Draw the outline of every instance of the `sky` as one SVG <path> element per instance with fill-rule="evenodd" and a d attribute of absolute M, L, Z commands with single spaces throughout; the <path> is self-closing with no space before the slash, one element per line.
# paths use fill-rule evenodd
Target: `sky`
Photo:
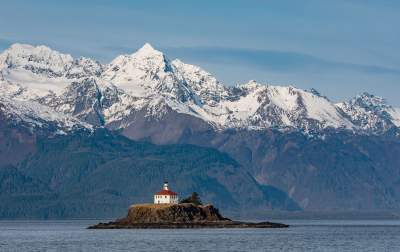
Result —
<path fill-rule="evenodd" d="M 162 51 L 171 59 L 178 58 L 187 63 L 197 65 L 216 76 L 224 85 L 236 85 L 252 80 L 271 85 L 290 85 L 305 89 L 315 88 L 322 94 L 334 101 L 346 100 L 365 91 L 385 98 L 393 105 L 400 106 L 400 0 L 338 0 L 332 1 L 310 0 L 265 0 L 193 1 L 189 0 L 149 1 L 123 1 L 86 1 L 0 0 L 0 48 L 1 52 L 15 42 L 37 45 L 43 44 L 62 52 L 71 54 L 75 57 L 83 56 L 95 58 L 103 63 L 107 63 L 120 54 L 131 54 L 147 42 L 157 49 Z"/>

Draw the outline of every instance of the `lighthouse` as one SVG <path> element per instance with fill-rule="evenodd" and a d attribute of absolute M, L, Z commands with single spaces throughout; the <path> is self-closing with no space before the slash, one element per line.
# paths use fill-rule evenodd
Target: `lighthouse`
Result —
<path fill-rule="evenodd" d="M 169 190 L 168 182 L 166 180 L 163 185 L 163 187 L 161 191 L 157 192 L 154 196 L 154 204 L 178 204 L 179 201 L 177 193 L 173 192 L 174 191 Z"/>

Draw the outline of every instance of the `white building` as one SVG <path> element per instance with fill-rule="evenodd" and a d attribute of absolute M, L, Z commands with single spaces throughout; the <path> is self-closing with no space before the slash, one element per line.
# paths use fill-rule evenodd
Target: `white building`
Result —
<path fill-rule="evenodd" d="M 168 182 L 164 182 L 163 189 L 155 194 L 154 197 L 154 204 L 178 204 L 179 201 L 177 193 L 174 192 L 169 190 L 168 186 Z"/>

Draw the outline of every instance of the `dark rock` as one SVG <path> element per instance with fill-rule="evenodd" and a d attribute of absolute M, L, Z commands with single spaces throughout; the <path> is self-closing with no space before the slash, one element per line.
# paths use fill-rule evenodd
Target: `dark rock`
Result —
<path fill-rule="evenodd" d="M 134 205 L 129 209 L 127 218 L 127 222 L 132 223 L 168 223 L 177 222 L 181 223 L 196 222 L 213 221 L 217 221 L 230 220 L 221 216 L 218 210 L 211 205 L 199 206 L 189 203 L 185 203 L 181 204 L 175 204 L 171 205 L 167 204 L 150 204 Z"/>
<path fill-rule="evenodd" d="M 89 227 L 89 229 L 126 229 L 169 228 L 280 228 L 289 227 L 287 225 L 279 223 L 265 222 L 255 223 L 235 221 L 224 217 L 220 214 L 218 209 L 211 205 L 198 206 L 190 203 L 185 203 L 183 204 L 148 204 L 134 205 L 129 208 L 127 217 L 118 220 L 114 222 L 102 223 Z"/>

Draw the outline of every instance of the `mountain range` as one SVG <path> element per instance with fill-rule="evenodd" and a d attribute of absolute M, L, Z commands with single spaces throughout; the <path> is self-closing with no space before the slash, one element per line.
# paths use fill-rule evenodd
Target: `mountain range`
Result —
<path fill-rule="evenodd" d="M 0 184 L 4 189 L 1 197 L 12 203 L 8 210 L 0 209 L 0 216 L 10 216 L 14 206 L 19 209 L 23 207 L 9 190 L 18 192 L 27 185 L 29 193 L 39 193 L 44 201 L 27 201 L 38 209 L 43 209 L 34 204 L 44 204 L 46 210 L 37 210 L 33 216 L 74 216 L 94 214 L 82 202 L 102 202 L 108 197 L 101 191 L 91 190 L 97 186 L 104 187 L 102 179 L 76 182 L 79 177 L 88 179 L 100 172 L 116 182 L 103 190 L 113 190 L 119 198 L 117 210 L 130 199 L 144 201 L 150 192 L 140 192 L 139 187 L 125 186 L 131 190 L 121 189 L 117 181 L 130 176 L 136 185 L 142 185 L 148 175 L 153 189 L 156 182 L 160 182 L 168 169 L 173 174 L 180 172 L 187 177 L 168 175 L 182 191 L 189 193 L 189 189 L 201 191 L 203 186 L 215 184 L 215 195 L 206 198 L 220 203 L 223 208 L 246 207 L 242 197 L 255 194 L 252 205 L 264 209 L 323 211 L 375 211 L 400 209 L 400 109 L 390 105 L 382 98 L 366 93 L 359 95 L 348 101 L 334 103 L 314 89 L 304 90 L 291 86 L 275 86 L 251 81 L 234 87 L 222 84 L 212 75 L 199 67 L 168 58 L 161 52 L 146 44 L 133 54 L 118 56 L 107 65 L 86 57 L 77 59 L 44 46 L 15 44 L 0 54 L 0 158 L 0 169 L 5 173 L 0 179 Z M 150 163 L 128 171 L 129 162 L 135 164 L 139 158 L 159 160 L 159 164 Z M 193 171 L 179 163 L 200 163 L 199 171 Z M 204 150 L 210 150 L 217 158 L 206 162 Z M 171 152 L 175 156 L 187 155 L 175 161 L 176 169 L 171 168 Z M 75 151 L 81 148 L 88 155 L 83 158 L 75 156 Z M 68 200 L 81 207 L 75 211 L 67 207 Z M 47 197 L 55 197 L 59 208 L 51 206 Z M 147 157 L 135 150 L 148 147 Z M 53 150 L 47 146 L 55 143 L 59 146 Z M 198 152 L 199 156 L 188 153 L 187 149 Z M 203 194 L 212 195 L 212 190 L 205 190 Z M 22 217 L 32 214 L 21 210 Z M 159 172 L 151 171 L 153 166 L 158 166 Z M 126 145 L 136 146 L 126 151 Z M 191 182 L 179 182 L 178 177 Z M 129 199 L 128 193 L 138 196 Z M 94 144 L 85 147 L 86 141 Z M 103 209 L 113 209 L 108 205 Z M 130 154 L 120 155 L 121 151 Z M 234 184 L 239 188 L 232 190 Z"/>

